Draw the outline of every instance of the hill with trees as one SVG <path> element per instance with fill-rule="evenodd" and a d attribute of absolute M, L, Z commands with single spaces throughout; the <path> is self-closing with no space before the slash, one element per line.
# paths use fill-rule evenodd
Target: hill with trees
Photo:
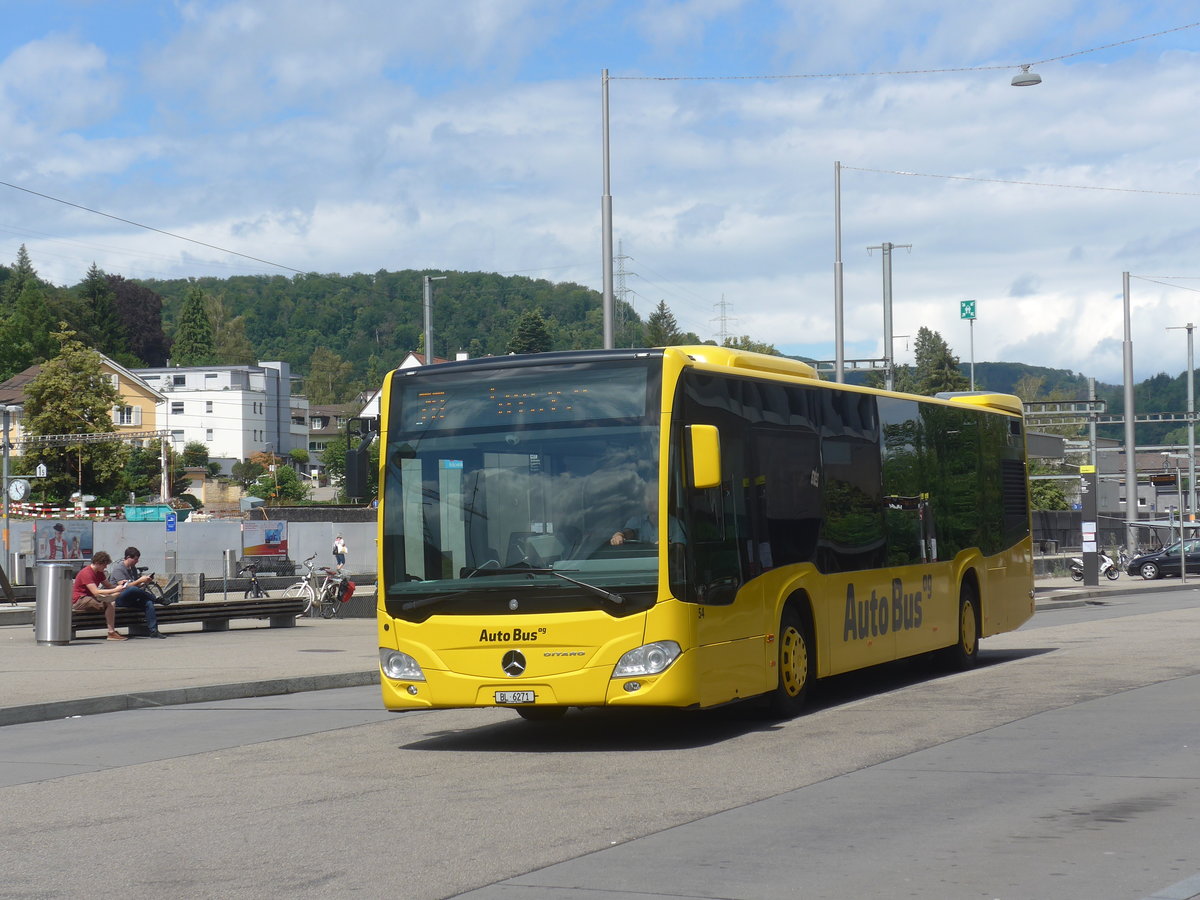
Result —
<path fill-rule="evenodd" d="M 375 386 L 412 351 L 423 352 L 423 278 L 427 273 L 447 276 L 433 284 L 433 355 L 449 359 L 462 350 L 473 357 L 520 352 L 593 348 L 603 343 L 600 293 L 580 284 L 482 272 L 379 271 L 372 274 L 310 274 L 136 281 L 91 266 L 76 286 L 56 287 L 40 278 L 24 245 L 11 266 L 0 265 L 0 325 L 11 338 L 0 347 L 0 381 L 59 352 L 53 332 L 66 322 L 79 341 L 132 368 L 167 364 L 247 364 L 262 360 L 285 360 L 305 381 L 304 390 L 312 403 L 339 403 Z M 1087 397 L 1087 377 L 1072 371 L 1003 362 L 976 362 L 976 389 L 1022 394 L 1025 399 L 1082 399 Z M 897 368 L 897 388 L 923 393 L 967 387 L 968 368 L 937 333 L 921 328 L 915 366 Z M 681 332 L 666 302 L 660 302 L 644 321 L 630 305 L 618 301 L 615 344 L 628 347 L 702 342 L 696 334 Z M 1137 410 L 1145 412 L 1180 412 L 1186 408 L 1186 375 L 1160 373 L 1136 386 Z M 1139 443 L 1186 442 L 1186 428 L 1150 424 L 1138 427 Z M 778 354 L 775 346 L 743 334 L 725 341 L 731 347 Z M 1097 392 L 1114 414 L 1123 410 L 1122 386 L 1100 384 Z M 851 381 L 878 379 L 878 373 L 850 375 Z"/>

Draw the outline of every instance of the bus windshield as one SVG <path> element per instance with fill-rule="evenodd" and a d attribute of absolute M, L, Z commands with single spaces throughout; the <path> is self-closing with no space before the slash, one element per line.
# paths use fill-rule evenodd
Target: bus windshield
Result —
<path fill-rule="evenodd" d="M 387 605 L 394 615 L 423 618 L 431 614 L 475 613 L 499 603 L 546 609 L 604 608 L 624 604 L 630 591 L 636 608 L 657 583 L 657 518 L 652 499 L 657 497 L 659 426 L 657 368 L 644 361 L 569 366 L 449 367 L 395 377 L 385 441 L 383 555 Z"/>

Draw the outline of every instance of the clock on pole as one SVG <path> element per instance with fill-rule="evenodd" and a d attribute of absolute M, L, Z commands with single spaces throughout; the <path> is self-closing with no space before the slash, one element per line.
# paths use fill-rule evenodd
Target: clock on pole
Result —
<path fill-rule="evenodd" d="M 20 502 L 29 496 L 30 488 L 30 484 L 27 480 L 18 478 L 10 481 L 8 487 L 8 495 L 11 500 L 15 502 Z"/>

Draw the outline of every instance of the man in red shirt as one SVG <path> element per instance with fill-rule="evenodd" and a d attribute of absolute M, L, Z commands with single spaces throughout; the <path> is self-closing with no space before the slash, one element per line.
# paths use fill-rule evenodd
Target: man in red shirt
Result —
<path fill-rule="evenodd" d="M 115 630 L 115 598 L 125 588 L 125 581 L 114 586 L 109 585 L 105 579 L 105 572 L 111 561 L 110 555 L 104 551 L 97 551 L 93 556 L 90 563 L 81 570 L 74 580 L 72 598 L 72 609 L 77 610 L 103 610 L 108 630 L 107 639 L 111 641 L 123 641 L 128 639 Z"/>

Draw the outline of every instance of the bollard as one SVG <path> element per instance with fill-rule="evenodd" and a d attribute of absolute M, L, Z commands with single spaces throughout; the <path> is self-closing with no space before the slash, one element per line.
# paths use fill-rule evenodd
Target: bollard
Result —
<path fill-rule="evenodd" d="M 68 645 L 71 638 L 71 596 L 78 563 L 62 562 L 44 562 L 38 564 L 35 577 L 36 597 L 34 624 L 36 642 L 40 645 Z"/>

